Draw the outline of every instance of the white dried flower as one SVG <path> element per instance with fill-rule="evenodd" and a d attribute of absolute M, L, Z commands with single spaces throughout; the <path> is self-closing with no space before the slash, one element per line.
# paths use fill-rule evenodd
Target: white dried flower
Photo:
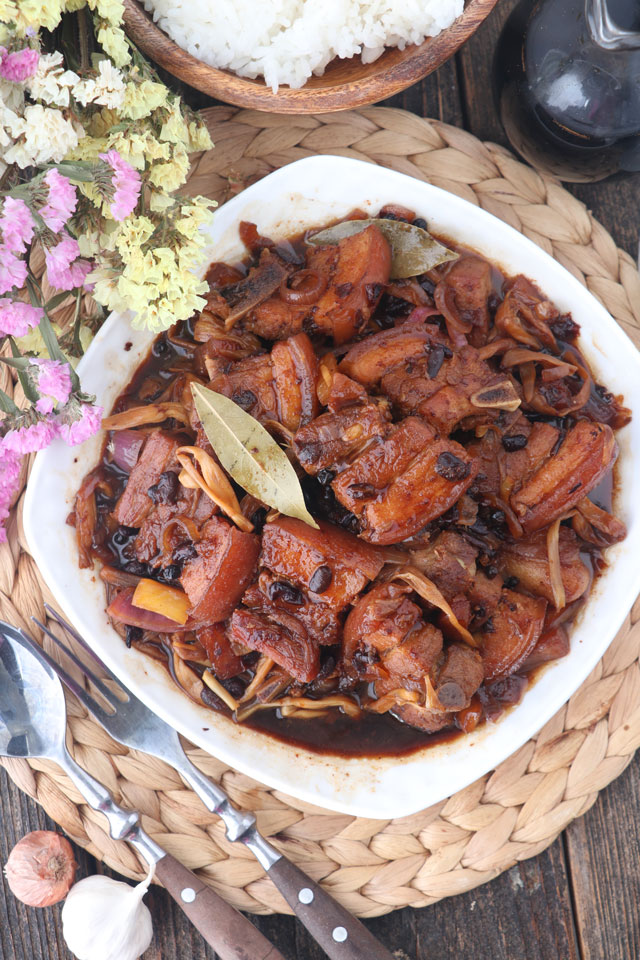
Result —
<path fill-rule="evenodd" d="M 27 81 L 26 86 L 32 98 L 49 104 L 65 107 L 70 105 L 70 91 L 80 80 L 79 76 L 72 71 L 64 69 L 63 55 L 59 52 L 48 54 L 41 54 L 35 75 Z"/>
<path fill-rule="evenodd" d="M 6 81 L 0 78 L 0 104 L 16 112 L 21 112 L 24 102 L 24 89 L 22 84 L 11 81 Z"/>
<path fill-rule="evenodd" d="M 60 162 L 70 150 L 74 149 L 83 133 L 82 127 L 67 120 L 60 110 L 44 107 L 40 104 L 26 106 L 23 117 L 9 117 L 7 125 L 16 142 L 6 153 L 3 159 L 8 163 L 15 163 L 22 168 L 32 165 L 37 165 L 52 161 Z"/>
<path fill-rule="evenodd" d="M 125 87 L 121 72 L 107 59 L 103 59 L 98 64 L 99 76 L 95 79 L 90 79 L 82 81 L 74 88 L 73 92 L 76 99 L 85 106 L 89 103 L 93 103 L 113 109 L 119 109 L 124 101 Z"/>

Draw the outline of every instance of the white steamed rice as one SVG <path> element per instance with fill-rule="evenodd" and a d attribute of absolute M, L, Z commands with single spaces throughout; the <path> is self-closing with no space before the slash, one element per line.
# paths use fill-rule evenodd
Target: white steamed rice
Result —
<path fill-rule="evenodd" d="M 262 76 L 275 93 L 282 83 L 294 88 L 300 88 L 312 74 L 321 75 L 329 62 L 336 57 L 347 58 L 360 54 L 364 63 L 372 62 L 381 55 L 385 46 L 397 46 L 402 49 L 408 44 L 416 44 L 448 27 L 463 11 L 463 0 L 256 0 L 143 0 L 159 26 L 182 48 L 206 63 L 251 78 Z"/>

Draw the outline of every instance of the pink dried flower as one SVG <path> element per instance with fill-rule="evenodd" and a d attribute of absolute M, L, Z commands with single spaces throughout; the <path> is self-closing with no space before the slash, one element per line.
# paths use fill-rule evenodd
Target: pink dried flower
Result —
<path fill-rule="evenodd" d="M 21 50 L 7 54 L 6 50 L 3 50 L 0 62 L 0 76 L 6 80 L 18 83 L 24 83 L 27 79 L 35 74 L 37 69 L 39 58 L 39 54 L 36 50 L 26 47 Z"/>
<path fill-rule="evenodd" d="M 13 301 L 7 298 L 0 298 L 0 336 L 10 335 L 17 337 L 25 336 L 30 328 L 37 327 L 44 314 L 43 309 L 21 301 Z"/>
<path fill-rule="evenodd" d="M 44 180 L 48 187 L 48 201 L 38 212 L 49 228 L 55 233 L 59 233 L 76 209 L 77 199 L 76 190 L 67 177 L 61 175 L 55 167 L 47 173 Z"/>
<path fill-rule="evenodd" d="M 101 426 L 103 409 L 93 404 L 80 404 L 73 399 L 64 410 L 60 412 L 58 419 L 58 436 L 71 446 L 82 443 L 97 432 Z"/>
<path fill-rule="evenodd" d="M 4 524 L 9 516 L 9 512 L 18 491 L 21 469 L 21 458 L 13 453 L 7 451 L 0 459 L 0 524 Z M 7 541 L 6 532 L 3 526 L 0 526 L 0 543 Z"/>
<path fill-rule="evenodd" d="M 52 412 L 56 403 L 65 404 L 69 398 L 71 391 L 71 381 L 68 364 L 59 361 L 31 359 L 30 364 L 35 367 L 37 371 L 32 371 L 40 397 L 36 403 L 36 410 L 43 415 Z"/>
<path fill-rule="evenodd" d="M 135 209 L 140 195 L 141 183 L 140 175 L 129 163 L 125 161 L 114 148 L 104 153 L 99 154 L 100 158 L 111 166 L 114 172 L 111 182 L 114 190 L 113 199 L 110 208 L 112 216 L 118 221 L 122 221 Z"/>
<path fill-rule="evenodd" d="M 0 247 L 0 295 L 9 292 L 15 287 L 22 288 L 26 280 L 27 272 L 27 266 L 25 261 L 18 258 L 1 246 Z"/>
<path fill-rule="evenodd" d="M 27 205 L 22 199 L 5 196 L 0 221 L 0 229 L 2 237 L 2 246 L 8 252 L 14 254 L 24 253 L 34 234 L 34 223 L 32 215 Z"/>
<path fill-rule="evenodd" d="M 46 420 L 40 420 L 28 425 L 9 430 L 0 440 L 0 457 L 4 457 L 7 453 L 20 454 L 30 453 L 47 447 L 57 435 L 56 425 L 52 421 Z"/>
<path fill-rule="evenodd" d="M 45 250 L 45 260 L 48 280 L 52 287 L 62 290 L 70 290 L 83 284 L 84 280 L 93 267 L 87 260 L 77 259 L 79 252 L 79 247 L 77 241 L 64 231 L 61 240 L 55 246 Z"/>

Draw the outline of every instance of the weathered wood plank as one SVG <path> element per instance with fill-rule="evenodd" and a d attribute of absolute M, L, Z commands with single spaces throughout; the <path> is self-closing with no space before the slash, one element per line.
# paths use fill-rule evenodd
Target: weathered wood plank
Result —
<path fill-rule="evenodd" d="M 557 841 L 551 848 L 538 857 L 515 866 L 489 884 L 414 913 L 420 960 L 436 957 L 505 960 L 579 960 L 580 955 L 573 923 L 564 854 L 561 842 Z"/>
<path fill-rule="evenodd" d="M 627 770 L 599 796 L 593 808 L 582 818 L 572 823 L 565 834 L 565 842 L 570 864 L 570 876 L 574 902 L 577 928 L 584 960 L 621 959 L 640 957 L 640 930 L 638 926 L 638 903 L 640 899 L 640 873 L 638 869 L 638 851 L 640 847 L 640 823 L 637 813 L 640 808 L 640 759 L 637 755 Z"/>
<path fill-rule="evenodd" d="M 407 908 L 365 923 L 375 935 L 402 960 L 430 960 L 436 955 L 442 960 L 455 960 L 472 955 L 478 960 L 579 960 L 573 928 L 563 850 L 559 842 L 540 857 L 517 866 L 487 886 L 420 911 Z M 62 940 L 59 906 L 38 911 L 20 905 L 5 887 L 0 899 L 0 957 L 4 960 L 67 960 L 69 955 Z M 215 956 L 165 892 L 154 887 L 146 899 L 154 916 L 155 936 L 146 960 L 215 960 Z M 44 813 L 18 791 L 2 771 L 0 775 L 0 811 L 3 829 L 0 835 L 0 862 L 4 862 L 13 843 L 31 829 L 55 829 Z M 255 924 L 290 960 L 323 960 L 325 954 L 291 916 L 250 917 Z M 80 877 L 98 871 L 113 875 L 79 849 Z"/>

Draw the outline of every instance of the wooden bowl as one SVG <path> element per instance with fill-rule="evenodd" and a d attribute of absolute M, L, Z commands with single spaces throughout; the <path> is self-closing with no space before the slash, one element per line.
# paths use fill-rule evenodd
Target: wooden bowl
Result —
<path fill-rule="evenodd" d="M 157 26 L 138 0 L 124 0 L 124 22 L 126 31 L 135 44 L 160 66 L 189 85 L 215 98 L 238 106 L 283 114 L 299 114 L 333 112 L 370 104 L 398 93 L 429 74 L 450 58 L 474 32 L 495 6 L 498 0 L 468 0 L 461 16 L 448 28 L 435 37 L 426 39 L 422 44 L 408 46 L 403 50 L 388 48 L 374 63 L 362 64 L 359 56 L 348 59 L 333 59 L 321 77 L 312 76 L 300 90 L 282 86 L 276 94 L 260 79 L 242 78 L 231 72 L 212 67 L 182 49 Z"/>

